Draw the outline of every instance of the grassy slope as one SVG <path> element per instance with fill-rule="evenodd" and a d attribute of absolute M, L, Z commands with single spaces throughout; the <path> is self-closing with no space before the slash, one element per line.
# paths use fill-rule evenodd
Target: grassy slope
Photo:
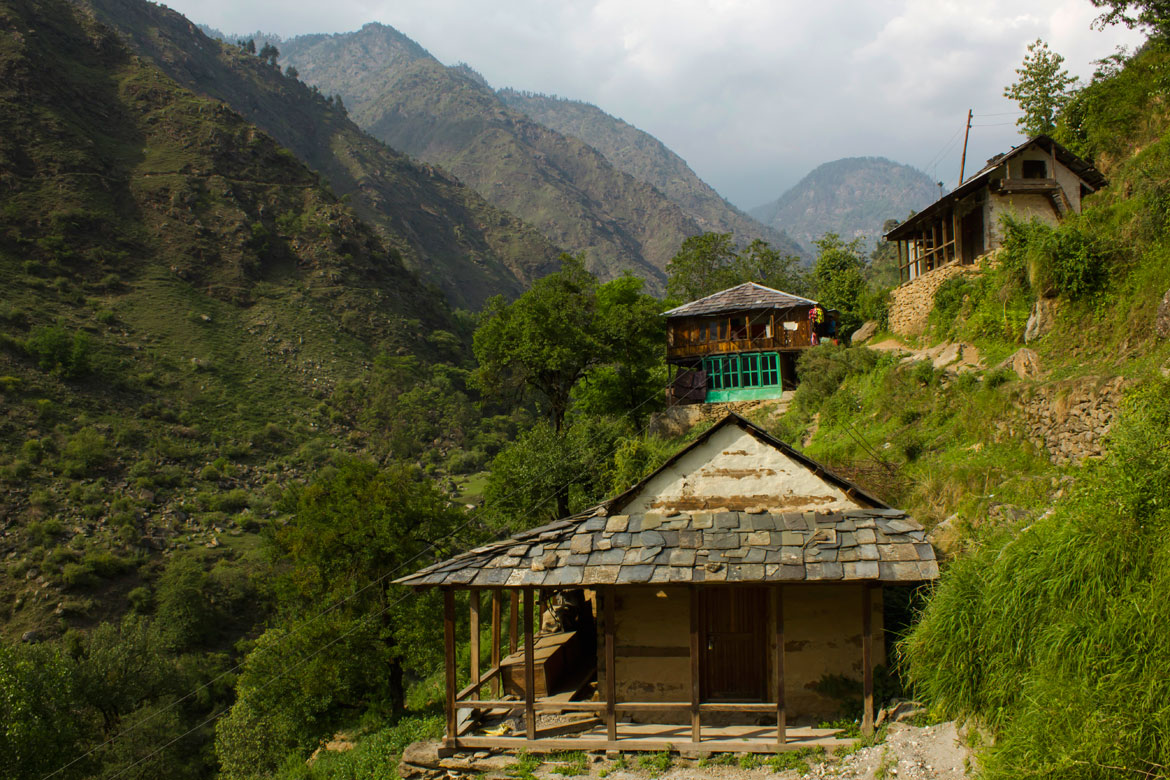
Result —
<path fill-rule="evenodd" d="M 117 37 L 67 2 L 17 0 L 0 5 L 0 341 L 0 550 L 11 563 L 0 582 L 0 631 L 11 638 L 33 628 L 48 633 L 122 609 L 117 597 L 137 583 L 132 563 L 147 564 L 162 549 L 211 543 L 247 549 L 252 517 L 264 513 L 277 487 L 345 441 L 346 427 L 325 403 L 336 384 L 363 375 L 376 353 L 430 352 L 427 334 L 456 327 L 443 301 L 404 267 L 397 252 L 332 196 L 296 158 L 228 108 L 185 90 L 125 49 Z M 56 322 L 67 339 L 87 338 L 90 370 L 68 380 L 25 348 Z M 93 582 L 95 556 L 105 551 L 120 556 Z"/>
<path fill-rule="evenodd" d="M 505 89 L 496 93 L 505 104 L 526 114 L 536 121 L 564 135 L 579 139 L 602 153 L 618 169 L 655 187 L 676 203 L 706 231 L 730 232 L 744 245 L 755 239 L 763 239 L 785 254 L 804 254 L 804 249 L 778 228 L 763 225 L 730 204 L 694 173 L 683 159 L 666 147 L 661 141 L 590 104 L 551 96 Z"/>
<path fill-rule="evenodd" d="M 297 67 L 303 79 L 328 93 L 341 93 L 356 122 L 374 136 L 418 158 L 443 166 L 494 204 L 520 216 L 556 244 L 572 252 L 587 251 L 589 268 L 607 280 L 630 270 L 659 288 L 665 279 L 662 270 L 686 237 L 701 232 L 697 223 L 654 188 L 614 168 L 602 154 L 578 140 L 560 135 L 504 105 L 491 89 L 461 70 L 445 67 L 410 40 L 390 28 L 371 23 L 358 32 L 332 36 L 306 36 L 281 43 L 283 58 Z"/>
<path fill-rule="evenodd" d="M 453 304 L 478 309 L 489 296 L 500 293 L 513 297 L 539 276 L 553 269 L 559 250 L 521 220 L 488 204 L 484 199 L 443 172 L 415 162 L 366 135 L 339 110 L 307 86 L 237 48 L 208 38 L 177 12 L 139 0 L 89 0 L 101 19 L 127 36 L 131 45 L 182 85 L 223 101 L 267 132 L 325 178 L 338 196 L 350 196 L 353 209 L 368 223 L 382 229 L 410 267 L 441 288 Z"/>

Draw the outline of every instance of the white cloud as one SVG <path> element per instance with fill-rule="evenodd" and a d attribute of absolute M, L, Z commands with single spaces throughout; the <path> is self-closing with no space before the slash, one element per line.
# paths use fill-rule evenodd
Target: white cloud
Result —
<path fill-rule="evenodd" d="M 1033 0 L 1024 6 L 1014 0 L 821 0 L 817 2 L 760 0 L 499 0 L 493 3 L 452 0 L 335 0 L 328 4 L 297 0 L 171 0 L 172 5 L 193 19 L 233 33 L 260 29 L 285 35 L 353 30 L 368 21 L 382 21 L 410 36 L 447 64 L 466 60 L 493 84 L 587 100 L 655 135 L 688 160 L 701 176 L 740 206 L 750 207 L 774 198 L 819 163 L 845 156 L 880 155 L 919 166 L 935 165 L 931 174 L 950 183 L 958 176 L 959 137 L 969 107 L 976 110 L 967 170 L 1019 139 L 1007 113 L 1017 108 L 1002 96 L 1030 41 L 1040 36 L 1065 57 L 1071 72 L 1088 78 L 1094 60 L 1111 53 L 1118 44 L 1136 45 L 1142 36 L 1116 27 L 1100 33 L 1089 28 L 1096 11 L 1087 0 Z"/>

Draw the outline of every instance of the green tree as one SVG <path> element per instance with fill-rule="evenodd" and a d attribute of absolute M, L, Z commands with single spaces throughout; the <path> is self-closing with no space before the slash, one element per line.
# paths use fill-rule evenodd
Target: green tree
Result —
<path fill-rule="evenodd" d="M 474 375 L 475 384 L 487 395 L 518 398 L 534 393 L 557 431 L 561 430 L 574 387 L 592 367 L 602 362 L 604 355 L 596 330 L 596 280 L 585 268 L 581 258 L 563 254 L 561 270 L 540 279 L 526 292 L 509 305 L 500 295 L 490 299 L 485 310 L 483 323 L 474 335 L 474 350 L 479 366 Z"/>
<path fill-rule="evenodd" d="M 745 282 L 754 282 L 800 295 L 807 291 L 807 280 L 800 270 L 800 257 L 782 255 L 763 240 L 757 239 L 741 251 L 737 251 L 732 234 L 708 232 L 685 239 L 678 252 L 667 264 L 667 293 L 674 299 L 693 300 Z"/>
<path fill-rule="evenodd" d="M 86 722 L 76 706 L 76 684 L 72 661 L 58 649 L 47 644 L 6 647 L 0 644 L 0 755 L 4 756 L 4 777 L 13 780 L 38 780 L 59 769 L 67 762 L 82 752 L 79 748 L 80 740 L 88 731 Z M 77 777 L 92 771 L 93 764 L 82 760 L 57 776 L 67 778 Z"/>
<path fill-rule="evenodd" d="M 259 51 L 258 56 L 270 66 L 276 67 L 279 56 L 279 49 L 270 42 L 266 42 Z"/>
<path fill-rule="evenodd" d="M 839 312 L 838 323 L 841 334 L 846 334 L 857 328 L 862 322 L 861 307 L 862 299 L 867 287 L 864 277 L 865 263 L 860 254 L 860 238 L 846 243 L 836 233 L 827 233 L 815 242 L 818 253 L 813 272 L 817 300 L 828 309 L 835 309 Z"/>
<path fill-rule="evenodd" d="M 1050 50 L 1047 43 L 1039 39 L 1029 45 L 1021 67 L 1016 69 L 1018 80 L 1004 89 L 1004 96 L 1016 101 L 1025 114 L 1015 122 L 1027 136 L 1051 134 L 1055 128 L 1055 118 L 1071 97 L 1070 87 L 1078 80 L 1061 67 L 1064 57 Z"/>
<path fill-rule="evenodd" d="M 1095 7 L 1107 9 L 1093 24 L 1098 28 L 1119 23 L 1125 24 L 1129 28 L 1141 27 L 1147 29 L 1151 37 L 1164 39 L 1170 37 L 1170 0 L 1091 0 Z"/>

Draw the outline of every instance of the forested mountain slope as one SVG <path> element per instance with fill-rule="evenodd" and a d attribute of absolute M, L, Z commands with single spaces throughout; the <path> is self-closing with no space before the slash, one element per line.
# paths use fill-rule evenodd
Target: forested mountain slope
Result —
<path fill-rule="evenodd" d="M 701 225 L 655 188 L 617 169 L 599 152 L 581 141 L 557 133 L 505 105 L 491 89 L 464 69 L 446 67 L 411 40 L 388 26 L 371 23 L 354 33 L 303 36 L 279 42 L 282 60 L 295 66 L 304 80 L 329 94 L 340 93 L 354 120 L 370 134 L 399 150 L 450 171 L 492 203 L 521 217 L 555 244 L 571 252 L 585 251 L 589 269 L 608 279 L 630 270 L 660 290 L 665 266 L 685 238 L 702 232 Z"/>
<path fill-rule="evenodd" d="M 6 0 L 0 4 L 0 373 L 0 550 L 21 567 L 3 580 L 3 635 L 55 631 L 125 608 L 121 596 L 135 584 L 129 565 L 176 547 L 228 544 L 265 506 L 263 486 L 344 442 L 340 415 L 325 405 L 343 382 L 360 381 L 383 352 L 459 358 L 458 325 L 441 296 L 404 266 L 399 252 L 332 195 L 294 155 L 221 103 L 193 94 L 127 49 L 115 33 L 66 0 Z M 92 555 L 104 555 L 108 587 L 85 562 Z"/>
<path fill-rule="evenodd" d="M 753 217 L 774 228 L 786 230 L 807 248 L 827 232 L 836 233 L 846 240 L 861 239 L 868 251 L 881 236 L 883 223 L 889 219 L 905 219 L 910 213 L 928 205 L 940 196 L 939 188 L 926 175 L 911 167 L 878 157 L 845 158 L 820 165 L 773 202 L 750 210 Z"/>
<path fill-rule="evenodd" d="M 741 245 L 761 238 L 784 254 L 804 254 L 804 249 L 785 234 L 780 223 L 767 227 L 736 208 L 698 177 L 685 161 L 655 137 L 585 102 L 502 88 L 497 93 L 505 104 L 526 114 L 538 122 L 564 135 L 579 139 L 601 152 L 618 169 L 654 186 L 677 204 L 707 232 L 730 232 Z"/>
<path fill-rule="evenodd" d="M 538 277 L 555 268 L 559 250 L 521 220 L 497 208 L 441 170 L 414 161 L 365 134 L 337 106 L 299 80 L 238 47 L 209 38 L 179 13 L 143 0 L 86 0 L 103 21 L 124 34 L 133 48 L 185 87 L 222 101 L 267 132 L 326 180 L 338 197 L 347 197 L 356 214 L 382 231 L 410 268 L 441 288 L 453 304 L 476 309 L 492 294 L 516 295 Z"/>

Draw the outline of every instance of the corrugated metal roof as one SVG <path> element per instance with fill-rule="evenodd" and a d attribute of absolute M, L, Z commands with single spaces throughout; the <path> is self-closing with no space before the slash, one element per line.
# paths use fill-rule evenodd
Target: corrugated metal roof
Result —
<path fill-rule="evenodd" d="M 769 308 L 786 309 L 801 306 L 818 305 L 815 301 L 771 288 L 752 282 L 748 282 L 717 292 L 703 298 L 682 305 L 664 313 L 668 317 L 693 316 Z"/>

